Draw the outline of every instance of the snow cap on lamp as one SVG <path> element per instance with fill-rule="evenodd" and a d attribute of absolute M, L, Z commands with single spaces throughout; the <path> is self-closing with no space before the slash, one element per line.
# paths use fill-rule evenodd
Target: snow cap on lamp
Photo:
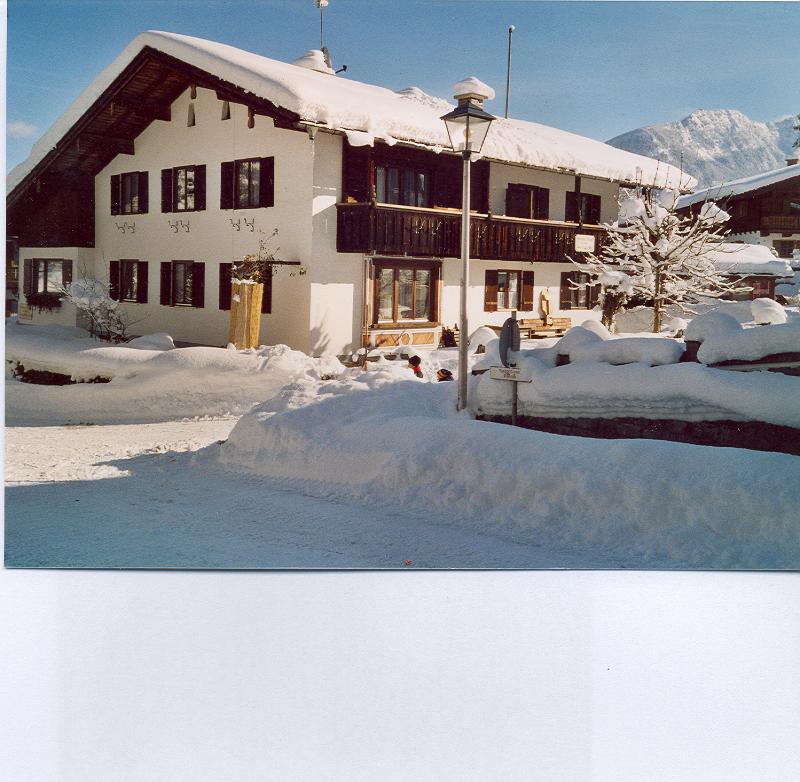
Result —
<path fill-rule="evenodd" d="M 470 99 L 477 102 L 481 108 L 484 100 L 492 100 L 495 96 L 495 92 L 493 88 L 478 79 L 474 76 L 471 76 L 453 85 L 452 89 L 454 97 L 460 101 L 464 99 Z"/>

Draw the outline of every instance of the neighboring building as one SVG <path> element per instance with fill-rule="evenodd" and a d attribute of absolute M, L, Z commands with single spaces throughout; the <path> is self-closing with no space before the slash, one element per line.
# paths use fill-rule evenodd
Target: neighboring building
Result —
<path fill-rule="evenodd" d="M 5 306 L 5 313 L 6 317 L 17 312 L 18 305 L 19 281 L 19 249 L 16 237 L 7 237 L 6 243 Z"/>
<path fill-rule="evenodd" d="M 757 175 L 700 190 L 680 198 L 677 204 L 679 211 L 697 211 L 707 201 L 714 201 L 731 215 L 728 224 L 731 233 L 727 239 L 772 247 L 780 258 L 791 259 L 795 250 L 800 250 L 800 165 L 797 158 L 789 158 L 787 166 Z"/>
<path fill-rule="evenodd" d="M 761 298 L 775 298 L 775 287 L 777 283 L 793 276 L 792 266 L 788 261 L 775 257 L 773 250 L 763 245 L 728 242 L 722 242 L 706 254 L 719 271 L 752 289 L 733 298 L 743 300 Z"/>
<path fill-rule="evenodd" d="M 461 157 L 447 151 L 447 133 L 440 117 L 453 107 L 414 88 L 397 92 L 335 76 L 316 53 L 289 65 L 213 42 L 164 33 L 143 33 L 100 75 L 34 147 L 31 156 L 8 176 L 8 234 L 18 236 L 25 294 L 47 293 L 73 278 L 92 276 L 107 280 L 137 322 L 136 333 L 164 331 L 184 342 L 223 345 L 227 341 L 231 261 L 257 249 L 260 235 L 279 231 L 271 244 L 278 257 L 302 266 L 278 266 L 266 291 L 261 337 L 266 343 L 283 343 L 312 354 L 348 352 L 363 345 L 437 345 L 442 327 L 454 325 L 459 313 Z M 553 316 L 570 316 L 574 323 L 596 316 L 582 291 L 572 289 L 576 236 L 600 238 L 600 223 L 615 220 L 619 188 L 644 181 L 688 191 L 695 181 L 671 167 L 576 135 L 528 122 L 497 118 L 489 133 L 481 159 L 473 164 L 470 325 L 501 324 L 514 309 L 523 317 L 539 317 L 542 294 L 549 296 Z M 31 310 L 33 322 L 77 323 L 73 306 L 63 302 L 54 312 Z"/>

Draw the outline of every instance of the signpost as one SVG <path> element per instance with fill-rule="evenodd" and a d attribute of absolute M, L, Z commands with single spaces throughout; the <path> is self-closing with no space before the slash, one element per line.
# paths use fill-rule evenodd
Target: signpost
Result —
<path fill-rule="evenodd" d="M 520 336 L 519 327 L 516 317 L 516 311 L 514 311 L 511 318 L 507 319 L 504 323 L 501 331 L 499 343 L 499 355 L 503 367 L 490 367 L 490 378 L 513 382 L 511 424 L 516 427 L 518 401 L 517 382 L 531 382 L 532 378 L 522 377 L 520 368 L 509 360 L 509 351 L 517 352 L 520 347 Z"/>

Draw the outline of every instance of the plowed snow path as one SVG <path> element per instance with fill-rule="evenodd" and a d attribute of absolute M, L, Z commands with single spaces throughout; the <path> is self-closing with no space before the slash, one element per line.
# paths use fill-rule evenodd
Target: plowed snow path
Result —
<path fill-rule="evenodd" d="M 513 543 L 439 523 L 437 517 L 423 518 L 392 505 L 391 498 L 377 497 L 371 506 L 331 502 L 271 487 L 268 482 L 220 471 L 191 453 L 225 439 L 235 423 L 235 418 L 131 425 L 24 427 L 6 428 L 6 565 L 20 567 L 250 568 L 399 568 L 409 559 L 415 567 L 617 567 L 598 553 L 568 554 Z"/>

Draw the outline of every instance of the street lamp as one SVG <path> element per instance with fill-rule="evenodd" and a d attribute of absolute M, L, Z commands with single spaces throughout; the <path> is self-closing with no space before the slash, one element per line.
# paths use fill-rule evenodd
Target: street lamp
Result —
<path fill-rule="evenodd" d="M 454 96 L 458 102 L 458 107 L 441 118 L 445 123 L 451 145 L 454 151 L 462 153 L 463 164 L 462 183 L 462 219 L 461 242 L 462 275 L 460 297 L 460 320 L 458 409 L 463 410 L 467 405 L 468 340 L 467 298 L 469 282 L 470 206 L 470 166 L 472 154 L 480 152 L 494 116 L 483 110 L 483 101 L 495 98 L 494 90 L 474 77 L 470 77 L 453 86 Z"/>

